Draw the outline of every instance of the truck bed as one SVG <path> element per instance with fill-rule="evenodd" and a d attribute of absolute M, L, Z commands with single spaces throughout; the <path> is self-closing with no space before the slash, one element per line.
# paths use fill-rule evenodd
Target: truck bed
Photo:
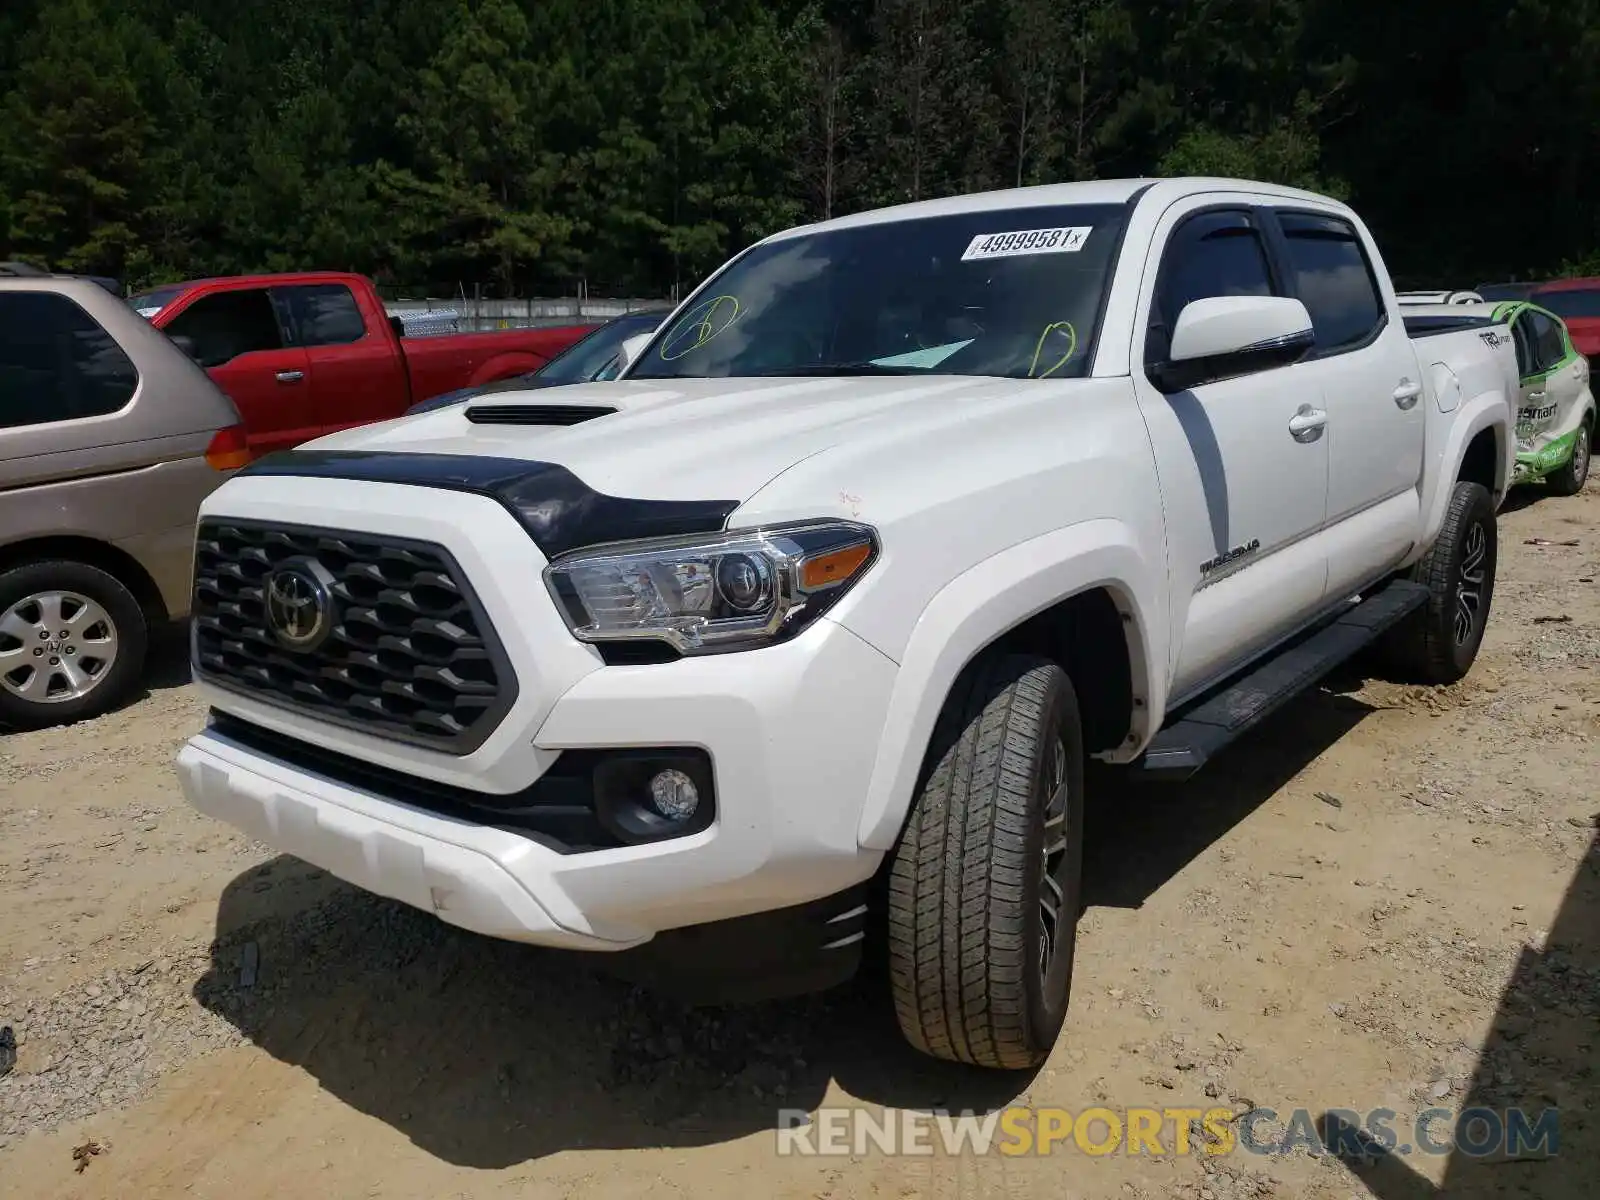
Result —
<path fill-rule="evenodd" d="M 1468 330 L 1483 330 L 1504 322 L 1496 322 L 1491 316 L 1470 312 L 1463 313 L 1459 310 L 1468 306 L 1451 306 L 1439 305 L 1438 309 L 1453 309 L 1449 312 L 1433 311 L 1434 306 L 1404 315 L 1403 324 L 1408 335 L 1414 340 L 1443 334 Z"/>
<path fill-rule="evenodd" d="M 466 386 L 474 386 L 516 373 L 535 370 L 593 328 L 589 325 L 560 326 L 402 338 L 400 343 L 410 376 L 412 399 L 418 400 Z"/>

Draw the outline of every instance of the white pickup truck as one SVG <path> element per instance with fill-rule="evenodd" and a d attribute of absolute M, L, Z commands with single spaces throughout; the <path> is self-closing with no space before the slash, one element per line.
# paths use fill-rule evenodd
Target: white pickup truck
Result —
<path fill-rule="evenodd" d="M 859 214 L 774 235 L 739 254 L 685 301 L 613 382 L 494 397 L 328 437 L 244 469 L 205 502 L 198 529 L 192 656 L 211 721 L 177 759 L 192 804 L 348 881 L 495 938 L 605 952 L 666 985 L 727 997 L 826 987 L 882 954 L 902 1031 L 924 1053 L 997 1069 L 1042 1061 L 1065 1019 L 1079 911 L 1086 756 L 1161 778 L 1184 779 L 1270 711 L 1367 646 L 1417 681 L 1458 680 L 1475 660 L 1494 589 L 1497 512 L 1512 469 L 1516 362 L 1503 326 L 1431 320 L 1410 337 L 1378 250 L 1355 212 L 1319 195 L 1237 180 L 1087 182 L 965 196 Z"/>

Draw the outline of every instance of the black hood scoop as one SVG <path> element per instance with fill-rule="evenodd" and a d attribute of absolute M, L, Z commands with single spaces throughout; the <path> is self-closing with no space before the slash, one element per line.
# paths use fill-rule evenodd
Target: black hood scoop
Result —
<path fill-rule="evenodd" d="M 464 414 L 468 422 L 479 425 L 540 426 L 570 426 L 618 412 L 614 407 L 593 405 L 506 404 L 474 404 L 467 407 Z"/>

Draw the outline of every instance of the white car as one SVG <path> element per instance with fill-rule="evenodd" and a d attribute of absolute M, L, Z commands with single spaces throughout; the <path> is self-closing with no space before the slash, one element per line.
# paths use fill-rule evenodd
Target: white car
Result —
<path fill-rule="evenodd" d="M 1516 426 L 1516 457 L 1512 483 L 1517 484 L 1543 480 L 1546 489 L 1557 495 L 1577 495 L 1588 478 L 1597 415 L 1588 359 L 1577 351 L 1565 322 L 1556 313 L 1533 302 L 1512 300 L 1493 304 L 1434 306 L 1409 309 L 1404 318 L 1410 330 L 1499 326 L 1509 326 L 1514 344 L 1520 378 Z"/>
<path fill-rule="evenodd" d="M 701 285 L 612 382 L 546 390 L 520 404 L 465 405 L 335 435 L 252 465 L 207 500 L 198 529 L 193 663 L 212 721 L 177 758 L 184 789 L 195 806 L 346 880 L 491 937 L 602 952 L 614 965 L 716 998 L 820 988 L 850 976 L 867 952 L 884 955 L 903 1033 L 927 1054 L 1000 1069 L 1041 1062 L 1065 1020 L 1080 904 L 1086 758 L 1179 780 L 1337 663 L 1378 641 L 1413 679 L 1458 680 L 1473 664 L 1493 597 L 1497 511 L 1511 474 L 1516 367 L 1509 335 L 1493 324 L 1408 335 L 1379 252 L 1357 214 L 1324 196 L 1249 182 L 1178 178 L 1057 185 L 922 202 L 782 232 L 747 249 Z"/>
<path fill-rule="evenodd" d="M 1470 290 L 1414 290 L 1397 293 L 1397 298 L 1403 307 L 1448 305 L 1470 305 L 1483 303 L 1484 299 L 1478 292 Z"/>

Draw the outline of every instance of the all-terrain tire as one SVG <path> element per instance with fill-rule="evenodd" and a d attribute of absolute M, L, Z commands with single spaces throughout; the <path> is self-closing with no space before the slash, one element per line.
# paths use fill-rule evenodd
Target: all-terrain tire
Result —
<path fill-rule="evenodd" d="M 1590 472 L 1593 417 L 1591 413 L 1585 417 L 1575 440 L 1572 454 L 1564 465 L 1546 476 L 1547 489 L 1553 494 L 1563 496 L 1577 495 L 1582 489 Z"/>
<path fill-rule="evenodd" d="M 1384 646 L 1389 664 L 1404 681 L 1435 685 L 1454 683 L 1465 676 L 1475 660 L 1485 632 L 1493 595 L 1497 554 L 1496 517 L 1491 495 L 1481 484 L 1459 481 L 1453 487 L 1443 525 L 1433 545 L 1413 569 L 1412 578 L 1428 587 L 1428 601 L 1388 635 Z"/>
<path fill-rule="evenodd" d="M 990 1069 L 1026 1069 L 1045 1060 L 1065 1023 L 1081 900 L 1084 754 L 1078 703 L 1071 682 L 1055 662 L 1034 656 L 1006 655 L 982 658 L 959 678 L 938 719 L 919 791 L 889 868 L 887 916 L 889 983 L 901 1031 L 915 1048 L 934 1057 Z"/>
<path fill-rule="evenodd" d="M 0 728 L 29 729 L 67 724 L 101 715 L 124 701 L 141 679 L 149 638 L 148 620 L 137 599 L 121 581 L 98 567 L 74 560 L 35 562 L 0 571 Z M 63 694 L 59 685 L 43 697 L 30 699 L 32 672 L 49 669 L 52 661 L 101 662 L 101 674 L 81 669 L 77 677 L 88 681 L 81 695 Z M 45 597 L 66 597 L 67 631 L 33 626 L 42 614 L 36 602 Z M 99 636 L 84 636 L 78 627 L 86 610 L 101 622 L 91 631 Z M 32 640 L 37 634 L 69 632 L 75 636 L 65 640 L 41 637 L 36 645 Z M 115 648 L 97 651 L 105 657 L 96 661 L 94 643 Z M 109 627 L 111 642 L 102 634 Z"/>

